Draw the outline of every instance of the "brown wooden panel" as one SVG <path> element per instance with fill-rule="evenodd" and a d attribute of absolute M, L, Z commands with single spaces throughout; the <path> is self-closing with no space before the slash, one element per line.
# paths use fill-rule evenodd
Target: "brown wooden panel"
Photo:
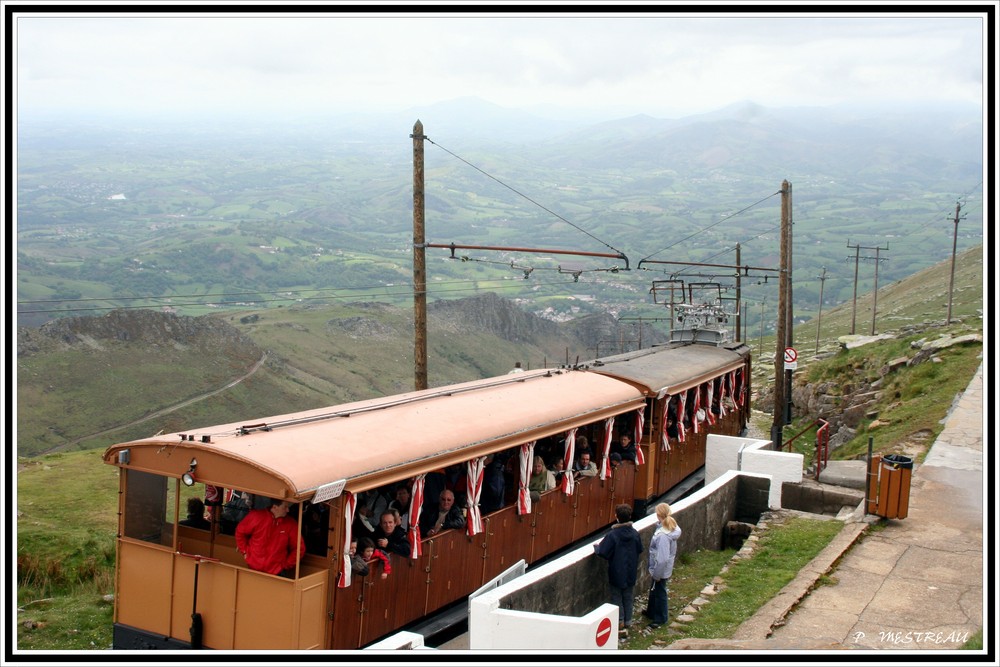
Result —
<path fill-rule="evenodd" d="M 294 581 L 276 576 L 245 570 L 237 570 L 236 619 L 234 631 L 234 645 L 238 650 L 295 649 L 297 644 L 297 629 L 293 626 L 292 610 L 294 601 Z"/>
<path fill-rule="evenodd" d="M 333 615 L 332 626 L 332 633 L 329 641 L 331 649 L 354 649 L 360 646 L 364 586 L 362 578 L 354 574 L 350 588 L 338 588 L 334 591 L 332 606 Z"/>
<path fill-rule="evenodd" d="M 323 648 L 327 597 L 326 593 L 327 577 L 326 572 L 318 572 L 296 581 L 296 585 L 298 601 L 298 625 L 297 650 L 314 650 Z"/>
<path fill-rule="evenodd" d="M 120 540 L 119 545 L 119 568 L 116 598 L 116 622 L 165 636 L 170 635 L 172 601 L 171 588 L 173 565 L 173 554 L 162 549 Z"/>
<path fill-rule="evenodd" d="M 532 538 L 534 518 L 530 515 L 518 516 L 516 506 L 508 506 L 488 516 L 485 520 L 485 532 L 475 537 L 477 546 L 485 547 L 482 554 L 483 564 L 480 586 L 492 579 L 521 559 L 530 562 L 532 551 Z"/>
<path fill-rule="evenodd" d="M 570 541 L 573 533 L 572 518 L 576 502 L 574 497 L 565 495 L 559 488 L 543 493 L 538 502 L 533 503 L 532 512 L 533 519 L 531 549 L 531 563 L 546 556 Z"/>
<path fill-rule="evenodd" d="M 611 501 L 610 490 L 610 484 L 607 480 L 603 481 L 596 477 L 578 480 L 574 495 L 578 497 L 577 510 L 574 523 L 574 539 L 579 539 L 592 533 L 606 524 L 607 511 Z"/>
<path fill-rule="evenodd" d="M 430 582 L 427 600 L 428 609 L 435 610 L 466 595 L 480 586 L 482 574 L 482 549 L 476 545 L 463 529 L 452 529 L 434 536 L 428 541 L 434 544 L 430 568 Z"/>

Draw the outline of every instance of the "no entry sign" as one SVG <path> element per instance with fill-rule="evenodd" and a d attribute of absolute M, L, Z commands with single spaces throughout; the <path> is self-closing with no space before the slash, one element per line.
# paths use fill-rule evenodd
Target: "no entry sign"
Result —
<path fill-rule="evenodd" d="M 600 622 L 597 629 L 595 638 L 597 646 L 600 647 L 604 646 L 608 641 L 611 635 L 611 622 L 610 618 L 603 618 Z"/>

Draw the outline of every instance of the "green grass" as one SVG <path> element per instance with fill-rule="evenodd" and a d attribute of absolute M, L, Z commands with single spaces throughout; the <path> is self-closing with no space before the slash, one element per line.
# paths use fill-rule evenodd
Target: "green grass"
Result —
<path fill-rule="evenodd" d="M 714 552 L 701 550 L 689 555 L 682 554 L 675 568 L 669 592 L 669 618 L 671 623 L 715 576 L 720 576 L 724 583 L 721 591 L 697 612 L 695 620 L 677 629 L 665 625 L 646 636 L 635 632 L 621 647 L 631 650 L 645 650 L 655 642 L 668 643 L 684 638 L 729 638 L 740 624 L 752 617 L 761 606 L 771 599 L 786 585 L 839 533 L 843 526 L 842 522 L 795 517 L 780 523 L 773 523 L 763 532 L 751 559 L 731 561 L 726 572 L 720 573 L 722 566 L 729 562 L 732 552 Z"/>
<path fill-rule="evenodd" d="M 29 461 L 20 459 L 17 480 L 16 550 L 17 554 L 18 649 L 61 650 L 89 650 L 110 648 L 112 638 L 112 605 L 104 596 L 113 594 L 114 539 L 117 524 L 118 468 L 103 463 L 100 451 L 51 454 Z"/>

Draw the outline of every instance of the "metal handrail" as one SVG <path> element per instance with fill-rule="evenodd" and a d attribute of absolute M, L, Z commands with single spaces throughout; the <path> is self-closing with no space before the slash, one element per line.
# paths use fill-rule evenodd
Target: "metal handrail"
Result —
<path fill-rule="evenodd" d="M 816 437 L 815 478 L 818 480 L 820 472 L 826 467 L 829 459 L 829 422 L 821 418 L 817 419 L 784 443 L 782 449 L 792 452 L 791 446 L 794 441 L 817 426 Z"/>

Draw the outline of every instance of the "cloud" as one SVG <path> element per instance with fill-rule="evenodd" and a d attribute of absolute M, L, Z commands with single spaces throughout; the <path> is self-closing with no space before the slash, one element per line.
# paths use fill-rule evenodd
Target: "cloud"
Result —
<path fill-rule="evenodd" d="M 383 15 L 318 12 L 312 16 L 271 14 L 168 16 L 160 18 L 95 16 L 54 18 L 30 16 L 17 18 L 17 97 L 23 113 L 41 109 L 258 109 L 346 110 L 401 109 L 472 94 L 509 107 L 542 104 L 630 107 L 635 113 L 700 112 L 746 98 L 766 104 L 826 104 L 832 101 L 950 99 L 973 102 L 982 99 L 982 24 L 978 18 L 836 17 L 689 17 L 664 14 L 477 16 L 442 14 Z"/>

